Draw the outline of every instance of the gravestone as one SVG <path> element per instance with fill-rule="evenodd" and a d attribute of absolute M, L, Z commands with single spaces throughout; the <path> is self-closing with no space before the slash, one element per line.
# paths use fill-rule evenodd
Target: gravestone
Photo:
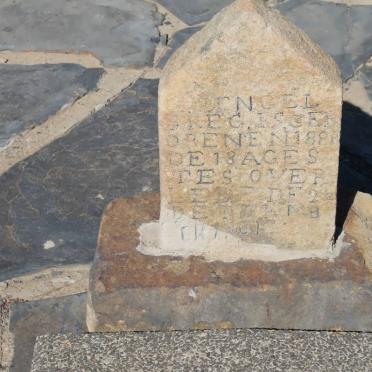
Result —
<path fill-rule="evenodd" d="M 90 331 L 156 330 L 223 328 L 266 328 L 372 331 L 372 282 L 361 249 L 340 239 L 335 246 L 332 241 L 335 228 L 336 194 L 342 93 L 340 75 L 335 63 L 301 31 L 291 24 L 276 11 L 268 8 L 260 0 L 238 0 L 215 16 L 202 30 L 194 34 L 170 59 L 161 78 L 158 103 L 160 162 L 160 192 L 115 200 L 107 207 L 102 218 L 95 260 L 90 273 L 87 312 L 87 324 Z"/>
<path fill-rule="evenodd" d="M 161 214 L 159 226 L 142 226 L 143 244 L 140 251 L 147 254 L 202 255 L 209 260 L 233 261 L 242 258 L 258 258 L 272 261 L 311 256 L 326 257 L 332 254 L 332 238 L 334 233 L 342 93 L 340 74 L 335 62 L 303 33 L 274 10 L 267 8 L 262 1 L 241 0 L 228 7 L 214 18 L 205 28 L 190 39 L 175 55 L 168 64 L 160 83 L 159 94 L 159 115 L 161 194 Z"/>

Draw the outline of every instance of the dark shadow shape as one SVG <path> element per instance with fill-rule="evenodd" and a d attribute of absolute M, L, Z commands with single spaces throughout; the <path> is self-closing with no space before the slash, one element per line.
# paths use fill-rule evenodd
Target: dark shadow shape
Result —
<path fill-rule="evenodd" d="M 339 168 L 337 194 L 336 224 L 335 241 L 342 231 L 344 223 L 354 200 L 356 193 L 359 191 L 366 193 L 372 194 L 372 117 L 359 108 L 348 102 L 344 102 L 342 110 L 340 149 Z"/>

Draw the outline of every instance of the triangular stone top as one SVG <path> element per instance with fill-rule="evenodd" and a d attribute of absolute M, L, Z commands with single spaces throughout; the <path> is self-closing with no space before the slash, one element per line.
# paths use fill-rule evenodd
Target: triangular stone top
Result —
<path fill-rule="evenodd" d="M 262 0 L 238 0 L 218 13 L 201 31 L 196 34 L 181 48 L 177 51 L 169 62 L 164 72 L 162 81 L 165 85 L 170 74 L 173 81 L 178 70 L 192 70 L 200 63 L 204 63 L 208 60 L 215 60 L 214 70 L 223 77 L 225 71 L 232 73 L 231 69 L 238 71 L 244 68 L 250 68 L 254 72 L 253 76 L 260 77 L 256 75 L 257 69 L 261 64 L 261 70 L 268 68 L 273 69 L 278 73 L 274 76 L 281 81 L 292 74 L 296 73 L 296 66 L 301 72 L 316 70 L 316 74 L 339 86 L 340 82 L 340 73 L 335 61 L 315 43 L 300 29 L 291 23 L 275 9 L 267 7 Z M 211 71 L 211 65 L 205 65 L 206 70 Z M 294 63 L 290 67 L 288 63 Z M 269 80 L 270 76 L 265 75 Z"/>
<path fill-rule="evenodd" d="M 203 29 L 192 37 L 173 57 L 167 66 L 159 87 L 159 120 L 161 187 L 161 213 L 158 248 L 159 254 L 189 255 L 194 254 L 227 260 L 250 257 L 276 260 L 282 254 L 283 259 L 314 255 L 325 256 L 329 254 L 334 231 L 342 91 L 339 71 L 334 61 L 302 32 L 278 13 L 259 0 L 238 0 L 215 16 Z"/>

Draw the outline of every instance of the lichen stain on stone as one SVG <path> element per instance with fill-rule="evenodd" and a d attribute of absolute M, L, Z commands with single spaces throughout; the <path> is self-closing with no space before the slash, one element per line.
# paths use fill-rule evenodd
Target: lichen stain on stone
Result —
<path fill-rule="evenodd" d="M 106 290 L 105 286 L 103 282 L 98 280 L 95 285 L 95 290 L 98 292 L 105 292 Z"/>
<path fill-rule="evenodd" d="M 217 321 L 211 322 L 203 321 L 195 323 L 192 325 L 192 329 L 196 330 L 215 329 L 225 329 L 236 328 L 236 326 L 230 321 L 220 320 L 222 321 Z"/>
<path fill-rule="evenodd" d="M 186 273 L 190 268 L 190 261 L 186 260 L 180 260 L 176 261 L 172 261 L 166 264 L 165 270 L 171 271 L 177 275 Z"/>

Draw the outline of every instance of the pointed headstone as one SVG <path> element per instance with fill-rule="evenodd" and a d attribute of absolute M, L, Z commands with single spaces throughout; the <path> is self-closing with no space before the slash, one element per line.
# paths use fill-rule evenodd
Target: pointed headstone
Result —
<path fill-rule="evenodd" d="M 218 14 L 203 30 L 194 35 L 170 60 L 160 84 L 159 115 L 161 193 L 114 200 L 106 209 L 102 220 L 95 259 L 90 275 L 87 311 L 87 324 L 90 331 L 125 331 L 230 328 L 327 329 L 367 331 L 371 330 L 372 289 L 368 264 L 362 255 L 366 239 L 354 243 L 331 245 L 335 227 L 336 194 L 341 106 L 341 80 L 335 63 L 306 36 L 276 12 L 267 8 L 259 0 L 239 0 Z M 332 257 L 336 259 L 312 259 Z"/>
<path fill-rule="evenodd" d="M 162 77 L 159 90 L 159 121 L 161 188 L 161 212 L 160 225 L 143 227 L 144 242 L 141 250 L 150 254 L 203 255 L 209 260 L 233 261 L 242 258 L 255 258 L 273 261 L 313 256 L 324 257 L 330 254 L 330 248 L 335 226 L 336 197 L 342 93 L 340 74 L 335 62 L 303 32 L 289 22 L 275 10 L 268 8 L 261 0 L 238 0 L 215 16 L 202 30 L 194 35 L 170 60 Z"/>

